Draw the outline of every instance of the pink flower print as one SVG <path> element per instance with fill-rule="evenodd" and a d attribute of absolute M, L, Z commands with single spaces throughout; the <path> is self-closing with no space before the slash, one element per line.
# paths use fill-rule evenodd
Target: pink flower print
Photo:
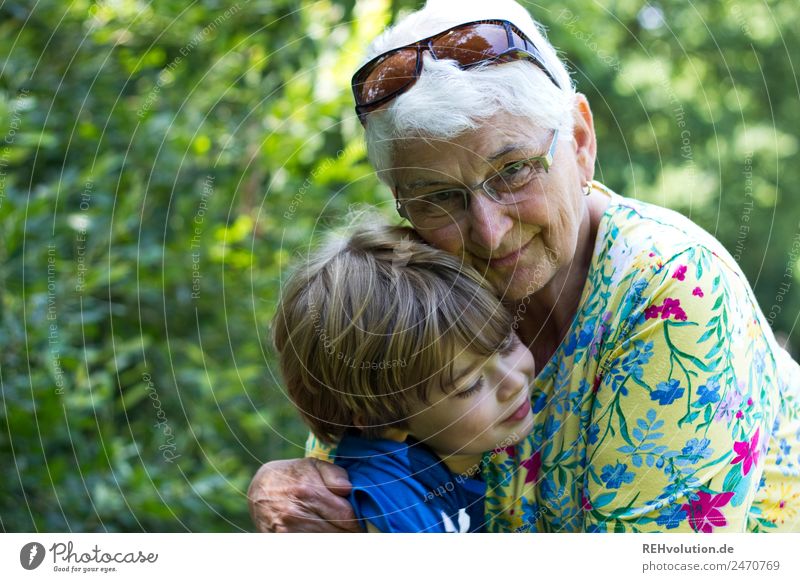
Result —
<path fill-rule="evenodd" d="M 527 469 L 527 474 L 525 479 L 525 483 L 533 482 L 537 481 L 541 466 L 541 452 L 537 451 L 533 456 L 521 462 L 521 465 Z"/>
<path fill-rule="evenodd" d="M 645 309 L 645 320 L 650 319 L 657 319 L 661 312 L 661 307 L 659 306 L 652 305 Z"/>
<path fill-rule="evenodd" d="M 702 290 L 698 285 L 692 292 L 693 296 L 704 297 L 704 294 Z"/>
<path fill-rule="evenodd" d="M 730 463 L 733 464 L 742 463 L 742 467 L 743 477 L 748 474 L 753 466 L 757 464 L 760 453 L 759 448 L 759 443 L 760 429 L 759 427 L 750 441 L 745 441 L 735 442 L 733 448 L 737 455 Z"/>
<path fill-rule="evenodd" d="M 738 390 L 732 389 L 728 389 L 725 393 L 723 399 L 719 404 L 715 416 L 715 420 L 730 423 L 739 409 L 743 400 L 743 396 Z"/>
<path fill-rule="evenodd" d="M 738 410 L 735 416 L 737 419 L 741 419 L 743 418 L 743 414 L 741 410 Z"/>
<path fill-rule="evenodd" d="M 673 274 L 672 278 L 679 279 L 677 280 L 684 281 L 685 279 L 685 274 L 687 269 L 687 265 L 680 265 L 675 271 Z"/>
<path fill-rule="evenodd" d="M 593 394 L 597 393 L 601 384 L 603 378 L 599 375 L 596 375 L 593 385 L 592 390 Z"/>
<path fill-rule="evenodd" d="M 588 498 L 585 493 L 582 493 L 582 509 L 586 511 L 591 511 L 593 508 L 591 502 Z"/>
<path fill-rule="evenodd" d="M 649 253 L 649 257 L 651 257 L 655 256 L 655 253 L 651 252 Z"/>
<path fill-rule="evenodd" d="M 663 303 L 661 315 L 661 319 L 668 319 L 670 315 L 674 316 L 675 320 L 685 321 L 687 319 L 686 314 L 680 306 L 680 300 L 678 299 L 666 298 Z"/>
<path fill-rule="evenodd" d="M 748 398 L 747 403 L 748 406 L 753 406 L 753 402 L 752 398 Z"/>
<path fill-rule="evenodd" d="M 674 320 L 685 321 L 687 318 L 685 311 L 680 307 L 680 299 L 666 298 L 661 306 L 651 305 L 645 309 L 645 320 L 658 318 L 660 314 L 660 319 L 667 319 L 671 316 L 674 316 Z"/>
<path fill-rule="evenodd" d="M 516 450 L 515 445 L 508 445 L 510 446 L 500 447 L 493 450 L 494 453 L 497 454 L 505 452 L 510 457 L 514 457 L 516 454 Z"/>
<path fill-rule="evenodd" d="M 714 495 L 701 491 L 696 493 L 697 499 L 691 501 L 687 504 L 684 504 L 680 507 L 687 513 L 689 523 L 695 532 L 711 533 L 714 527 L 721 527 L 727 525 L 727 521 L 725 517 L 718 509 L 727 504 L 734 495 L 734 492 L 726 492 Z"/>

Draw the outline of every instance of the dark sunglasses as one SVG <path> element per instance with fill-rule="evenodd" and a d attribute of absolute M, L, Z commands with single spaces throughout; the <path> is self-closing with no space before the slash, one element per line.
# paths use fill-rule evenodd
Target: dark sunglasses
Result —
<path fill-rule="evenodd" d="M 372 59 L 356 72 L 351 82 L 356 104 L 356 111 L 363 125 L 368 113 L 408 90 L 419 76 L 422 68 L 422 53 L 427 50 L 435 60 L 455 60 L 463 70 L 485 64 L 527 60 L 537 65 L 557 87 L 561 88 L 554 76 L 545 66 L 543 57 L 530 39 L 511 22 L 504 20 L 482 20 L 462 24 L 403 47 L 396 48 Z"/>

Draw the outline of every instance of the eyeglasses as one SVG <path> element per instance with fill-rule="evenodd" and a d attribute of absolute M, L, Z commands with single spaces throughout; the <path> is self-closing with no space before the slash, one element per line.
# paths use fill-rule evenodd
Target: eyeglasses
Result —
<path fill-rule="evenodd" d="M 469 69 L 484 64 L 509 62 L 519 60 L 528 60 L 537 65 L 558 88 L 561 88 L 554 76 L 547 68 L 540 52 L 526 35 L 510 22 L 505 20 L 483 20 L 458 25 L 447 30 L 403 47 L 397 48 L 382 54 L 369 61 L 355 73 L 351 82 L 356 104 L 356 111 L 363 125 L 368 113 L 408 90 L 419 76 L 422 68 L 422 53 L 427 50 L 435 60 L 455 60 L 462 69 Z"/>
<path fill-rule="evenodd" d="M 548 172 L 552 165 L 558 138 L 558 130 L 554 130 L 553 136 L 546 154 L 516 161 L 507 165 L 477 186 L 469 188 L 450 188 L 403 200 L 398 198 L 396 203 L 398 212 L 420 230 L 439 228 L 461 220 L 469 208 L 470 192 L 481 190 L 495 202 L 502 205 L 512 205 L 528 199 L 532 194 L 531 190 L 526 188 L 532 182 Z"/>

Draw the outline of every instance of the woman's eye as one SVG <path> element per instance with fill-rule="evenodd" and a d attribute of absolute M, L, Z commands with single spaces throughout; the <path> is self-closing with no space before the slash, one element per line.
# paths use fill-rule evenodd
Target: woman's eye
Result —
<path fill-rule="evenodd" d="M 525 164 L 524 162 L 517 162 L 507 166 L 501 170 L 500 175 L 505 178 L 510 178 L 514 176 L 518 173 L 524 168 Z"/>
<path fill-rule="evenodd" d="M 435 204 L 439 203 L 439 204 L 451 201 L 460 195 L 460 191 L 452 190 L 443 190 L 445 191 L 440 191 L 429 194 L 422 198 L 427 202 Z"/>
<path fill-rule="evenodd" d="M 483 385 L 485 380 L 482 375 L 471 387 L 467 389 L 460 392 L 456 393 L 456 397 L 461 398 L 467 398 L 476 393 L 481 389 Z"/>
<path fill-rule="evenodd" d="M 508 165 L 498 174 L 494 182 L 498 183 L 492 187 L 501 192 L 505 189 L 513 189 L 523 187 L 536 173 L 536 167 L 534 162 L 526 161 L 521 161 Z"/>

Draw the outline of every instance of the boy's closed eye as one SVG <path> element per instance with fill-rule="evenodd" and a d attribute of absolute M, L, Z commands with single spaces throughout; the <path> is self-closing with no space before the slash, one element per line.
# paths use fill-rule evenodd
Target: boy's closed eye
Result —
<path fill-rule="evenodd" d="M 467 398 L 475 394 L 482 388 L 485 383 L 485 378 L 482 374 L 475 382 L 470 385 L 467 389 L 456 392 L 452 395 L 458 398 Z"/>

